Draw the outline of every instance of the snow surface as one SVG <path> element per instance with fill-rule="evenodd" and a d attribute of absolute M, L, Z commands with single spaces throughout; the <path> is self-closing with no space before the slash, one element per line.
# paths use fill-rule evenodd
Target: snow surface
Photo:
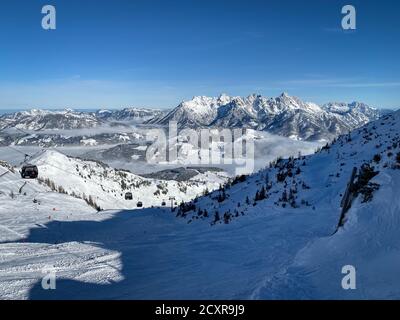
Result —
<path fill-rule="evenodd" d="M 102 209 L 132 209 L 136 208 L 138 202 L 142 202 L 144 207 L 161 206 L 163 201 L 168 201 L 171 196 L 175 197 L 177 203 L 184 201 L 188 201 L 202 194 L 206 189 L 213 190 L 217 188 L 227 180 L 228 176 L 222 172 L 213 172 L 201 173 L 186 182 L 167 181 L 144 178 L 124 170 L 119 170 L 109 167 L 101 162 L 87 161 L 76 158 L 72 158 L 53 150 L 47 150 L 29 162 L 38 166 L 39 170 L 39 179 L 50 179 L 57 187 L 61 186 L 69 194 L 73 194 L 85 198 L 91 197 Z M 128 191 L 133 193 L 133 200 L 125 200 L 125 195 Z"/>
<path fill-rule="evenodd" d="M 280 161 L 225 190 L 226 198 L 222 201 L 217 201 L 218 191 L 197 199 L 195 204 L 198 209 L 207 209 L 209 217 L 201 216 L 192 211 L 178 217 L 168 209 L 158 208 L 95 212 L 82 201 L 68 196 L 50 192 L 35 181 L 29 181 L 25 196 L 17 191 L 23 182 L 16 174 L 8 173 L 0 178 L 0 224 L 2 228 L 0 250 L 0 297 L 6 299 L 41 299 L 45 298 L 64 299 L 250 299 L 328 299 L 375 298 L 396 299 L 400 298 L 399 257 L 400 200 L 397 195 L 400 185 L 400 173 L 396 156 L 400 151 L 400 112 L 367 125 L 338 139 L 329 147 L 307 157 Z M 372 180 L 381 187 L 374 192 L 372 201 L 363 203 L 361 195 L 355 199 L 344 226 L 335 233 L 339 220 L 341 199 L 354 166 L 358 167 L 368 162 L 380 173 Z M 355 265 L 357 272 L 357 290 L 341 289 L 342 265 Z M 41 288 L 42 268 L 51 265 L 57 270 L 57 290 L 46 291 Z M 293 188 L 297 184 L 296 207 L 286 206 L 279 199 L 285 189 Z M 46 154 L 69 170 L 84 165 L 75 159 L 67 160 L 56 154 Z M 221 221 L 213 223 L 215 210 L 222 214 L 239 208 L 240 213 L 226 224 Z M 271 185 L 267 198 L 252 205 L 255 192 L 266 185 L 267 177 Z M 276 175 L 286 169 L 289 163 L 301 171 L 279 182 Z M 48 175 L 52 175 L 52 169 L 39 157 L 37 162 Z M 41 198 L 41 204 L 36 206 L 32 201 L 33 196 Z M 377 153 L 382 157 L 380 161 L 372 160 Z M 18 195 L 12 199 L 9 191 Z M 303 181 L 309 188 L 301 188 Z M 245 198 L 250 197 L 250 203 L 246 204 Z M 308 201 L 309 205 L 303 204 L 300 200 Z M 0 172 L 6 171 L 4 163 Z"/>

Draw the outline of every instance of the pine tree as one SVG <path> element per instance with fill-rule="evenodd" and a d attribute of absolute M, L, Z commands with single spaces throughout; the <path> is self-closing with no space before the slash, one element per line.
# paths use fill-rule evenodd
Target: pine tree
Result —
<path fill-rule="evenodd" d="M 219 212 L 217 211 L 215 211 L 214 219 L 214 223 L 218 222 L 220 219 Z"/>
<path fill-rule="evenodd" d="M 287 197 L 287 193 L 286 189 L 285 189 L 282 194 L 282 199 L 281 197 L 282 202 L 287 202 L 288 201 Z"/>
<path fill-rule="evenodd" d="M 229 223 L 231 215 L 230 213 L 224 213 L 224 223 L 227 224 Z"/>
<path fill-rule="evenodd" d="M 263 185 L 259 193 L 259 200 L 262 200 L 266 199 L 266 190 L 264 186 Z"/>

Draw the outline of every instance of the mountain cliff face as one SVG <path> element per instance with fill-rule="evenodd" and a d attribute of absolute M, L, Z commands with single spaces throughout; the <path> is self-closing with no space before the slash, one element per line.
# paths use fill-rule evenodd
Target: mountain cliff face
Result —
<path fill-rule="evenodd" d="M 258 95 L 251 95 L 247 97 L 231 97 L 224 95 L 217 98 L 203 97 L 196 97 L 189 101 L 183 102 L 156 123 L 166 126 L 170 120 L 178 122 L 180 128 L 189 127 L 193 128 L 204 127 L 223 127 L 227 128 L 244 127 L 266 131 L 276 134 L 303 140 L 327 140 L 361 126 L 370 121 L 378 119 L 381 115 L 380 111 L 362 103 L 354 102 L 350 104 L 340 103 L 331 103 L 321 106 L 311 103 L 306 103 L 283 92 L 281 96 L 274 98 L 268 98 Z"/>

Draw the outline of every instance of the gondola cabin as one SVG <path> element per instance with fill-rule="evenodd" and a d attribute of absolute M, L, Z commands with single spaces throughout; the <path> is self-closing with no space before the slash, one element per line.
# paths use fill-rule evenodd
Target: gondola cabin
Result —
<path fill-rule="evenodd" d="M 38 167 L 35 165 L 24 165 L 21 170 L 20 173 L 21 173 L 21 177 L 24 179 L 30 178 L 31 179 L 36 179 L 38 176 Z"/>
<path fill-rule="evenodd" d="M 143 204 L 140 200 L 137 204 L 138 209 L 139 208 L 143 207 Z"/>
<path fill-rule="evenodd" d="M 131 192 L 127 192 L 126 194 L 125 192 L 125 200 L 133 200 L 133 196 Z"/>
<path fill-rule="evenodd" d="M 166 202 L 164 200 L 162 203 L 162 206 L 166 206 Z"/>

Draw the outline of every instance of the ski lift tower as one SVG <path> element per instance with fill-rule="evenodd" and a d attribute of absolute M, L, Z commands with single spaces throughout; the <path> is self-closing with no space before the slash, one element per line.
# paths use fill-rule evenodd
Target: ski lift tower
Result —
<path fill-rule="evenodd" d="M 171 196 L 170 198 L 169 196 L 169 200 L 171 201 L 171 212 L 173 210 L 174 206 L 175 197 Z"/>

